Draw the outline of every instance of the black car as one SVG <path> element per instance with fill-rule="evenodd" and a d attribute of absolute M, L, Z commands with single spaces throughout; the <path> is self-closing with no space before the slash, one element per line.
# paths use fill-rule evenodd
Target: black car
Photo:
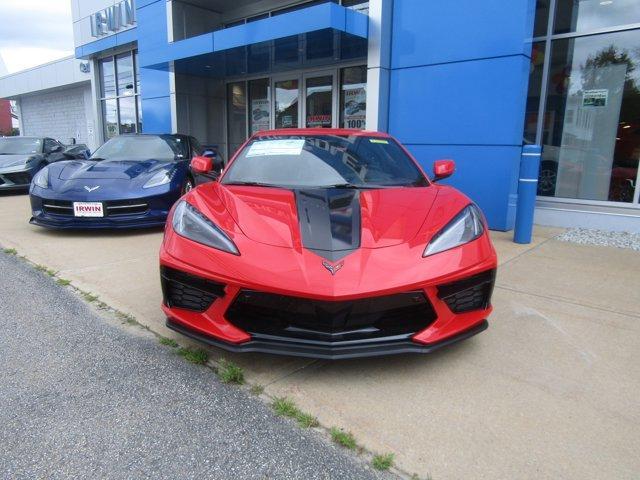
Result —
<path fill-rule="evenodd" d="M 34 175 L 45 166 L 54 162 L 85 157 L 86 146 L 76 145 L 66 147 L 59 142 L 51 138 L 31 137 L 0 137 L 0 191 L 19 190 L 27 190 Z"/>

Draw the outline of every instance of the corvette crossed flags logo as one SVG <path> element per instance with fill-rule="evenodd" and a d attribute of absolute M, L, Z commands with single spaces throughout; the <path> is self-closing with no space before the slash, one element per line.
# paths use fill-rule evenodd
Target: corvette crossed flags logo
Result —
<path fill-rule="evenodd" d="M 87 186 L 84 186 L 84 189 L 90 193 L 99 188 L 101 187 L 98 185 L 96 186 L 91 187 Z"/>
<path fill-rule="evenodd" d="M 337 264 L 333 265 L 326 261 L 323 261 L 322 264 L 333 276 L 344 266 L 344 261 L 342 261 Z"/>

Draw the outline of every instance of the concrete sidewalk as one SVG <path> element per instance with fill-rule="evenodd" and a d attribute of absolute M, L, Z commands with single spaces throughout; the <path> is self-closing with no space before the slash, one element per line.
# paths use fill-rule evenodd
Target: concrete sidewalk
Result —
<path fill-rule="evenodd" d="M 560 230 L 537 228 L 533 244 L 525 246 L 512 244 L 510 234 L 493 234 L 501 263 L 494 298 L 495 309 L 488 332 L 429 356 L 407 356 L 334 362 L 257 355 L 238 356 L 211 349 L 213 357 L 224 356 L 244 366 L 249 381 L 263 384 L 268 394 L 291 396 L 302 409 L 316 415 L 324 426 L 341 426 L 353 432 L 360 444 L 375 452 L 395 452 L 397 465 L 406 472 L 439 479 L 486 478 L 585 479 L 597 475 L 604 478 L 635 479 L 640 471 L 640 380 L 640 254 L 629 250 L 574 245 L 553 240 Z M 166 336 L 189 342 L 167 330 L 159 307 L 161 299 L 156 258 L 162 232 L 112 233 L 79 233 L 51 232 L 30 225 L 28 196 L 0 196 L 0 244 L 53 269 L 80 288 L 100 295 L 101 300 L 135 317 L 144 324 Z"/>

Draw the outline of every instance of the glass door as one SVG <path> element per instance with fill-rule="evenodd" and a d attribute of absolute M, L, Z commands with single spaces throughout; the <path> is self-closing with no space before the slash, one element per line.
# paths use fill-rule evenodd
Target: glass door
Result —
<path fill-rule="evenodd" d="M 285 128 L 298 128 L 299 124 L 299 81 L 297 77 L 292 79 L 274 80 L 274 126 L 276 129 Z"/>
<path fill-rule="evenodd" d="M 325 73 L 314 73 L 304 77 L 304 128 L 330 128 L 335 126 L 336 111 L 335 98 L 334 92 L 337 90 L 335 84 L 336 80 L 334 71 Z"/>

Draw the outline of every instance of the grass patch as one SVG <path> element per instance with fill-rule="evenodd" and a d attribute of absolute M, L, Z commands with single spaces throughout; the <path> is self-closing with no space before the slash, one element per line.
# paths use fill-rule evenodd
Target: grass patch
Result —
<path fill-rule="evenodd" d="M 58 279 L 57 279 L 56 283 L 61 286 L 69 286 L 71 283 L 71 281 L 66 279 L 60 278 Z"/>
<path fill-rule="evenodd" d="M 208 358 L 208 353 L 202 350 L 194 350 L 186 348 L 179 348 L 177 353 L 185 359 L 193 364 L 202 365 L 206 364 Z"/>
<path fill-rule="evenodd" d="M 316 427 L 320 425 L 317 418 L 309 414 L 302 412 L 295 404 L 292 400 L 284 397 L 274 398 L 272 403 L 272 407 L 277 415 L 295 419 L 301 427 L 306 428 Z"/>
<path fill-rule="evenodd" d="M 4 248 L 3 251 L 5 254 L 12 255 L 17 255 L 17 250 L 13 248 Z"/>
<path fill-rule="evenodd" d="M 47 271 L 48 268 L 44 265 L 42 265 L 38 264 L 37 266 L 36 264 L 34 268 L 39 271 L 43 272 Z"/>
<path fill-rule="evenodd" d="M 330 431 L 331 437 L 334 442 L 346 448 L 351 450 L 355 449 L 357 445 L 354 436 L 350 432 L 346 432 L 336 427 L 332 427 Z"/>
<path fill-rule="evenodd" d="M 372 462 L 372 466 L 376 469 L 381 471 L 385 471 L 392 467 L 394 462 L 394 454 L 389 453 L 387 454 L 378 454 L 373 456 Z"/>
<path fill-rule="evenodd" d="M 84 298 L 87 302 L 92 303 L 96 301 L 99 298 L 98 295 L 95 295 L 89 292 L 82 292 L 82 294 Z"/>
<path fill-rule="evenodd" d="M 138 323 L 133 315 L 121 312 L 116 312 L 116 314 L 117 318 L 121 320 L 124 324 L 125 323 L 132 325 L 136 325 Z"/>
<path fill-rule="evenodd" d="M 178 347 L 178 343 L 174 340 L 169 338 L 163 337 L 161 337 L 159 341 L 161 345 L 167 346 L 172 348 L 176 348 Z"/>
<path fill-rule="evenodd" d="M 245 382 L 243 369 L 233 363 L 228 361 L 225 359 L 221 359 L 218 367 L 216 371 L 218 375 L 222 382 L 241 385 Z"/>
<path fill-rule="evenodd" d="M 250 393 L 256 396 L 259 396 L 263 394 L 265 389 L 264 386 L 257 384 L 256 385 L 252 385 L 250 389 Z"/>

